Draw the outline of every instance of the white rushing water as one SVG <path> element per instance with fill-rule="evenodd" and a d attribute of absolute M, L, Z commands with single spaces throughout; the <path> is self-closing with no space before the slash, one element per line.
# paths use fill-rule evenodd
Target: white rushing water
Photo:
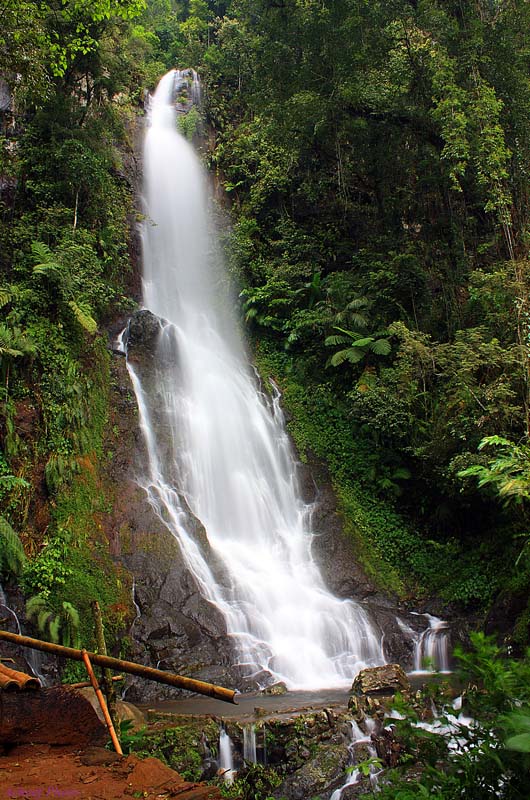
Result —
<path fill-rule="evenodd" d="M 450 640 L 447 622 L 429 614 L 423 614 L 428 623 L 428 628 L 416 639 L 414 655 L 414 672 L 421 674 L 427 672 L 433 672 L 450 673 L 450 665 L 449 644 Z"/>
<path fill-rule="evenodd" d="M 233 744 L 229 736 L 223 728 L 221 727 L 219 741 L 219 772 L 222 776 L 225 782 L 229 784 L 233 783 L 234 778 L 236 774 L 234 770 L 233 751 Z"/>
<path fill-rule="evenodd" d="M 257 764 L 257 753 L 256 730 L 255 726 L 252 722 L 251 724 L 245 725 L 243 729 L 243 759 L 246 764 Z"/>
<path fill-rule="evenodd" d="M 151 103 L 151 121 L 144 148 L 146 223 L 144 229 L 144 306 L 161 319 L 156 389 L 143 387 L 140 374 L 129 364 L 149 456 L 143 481 L 151 504 L 179 542 L 183 556 L 203 595 L 222 612 L 243 675 L 266 681 L 283 680 L 291 690 L 346 686 L 363 666 L 384 663 L 380 638 L 364 609 L 356 602 L 336 598 L 326 587 L 311 554 L 311 508 L 300 499 L 295 465 L 276 392 L 270 400 L 259 390 L 230 308 L 229 294 L 209 214 L 206 176 L 191 146 L 177 131 L 173 101 L 175 86 L 181 87 L 186 74 L 171 72 L 162 79 Z M 208 542 L 193 537 L 193 518 L 204 526 Z"/>
<path fill-rule="evenodd" d="M 372 789 L 376 789 L 378 784 L 378 778 L 381 772 L 379 764 L 377 761 L 377 753 L 371 739 L 371 735 L 377 726 L 373 719 L 366 717 L 363 723 L 368 730 L 365 734 L 355 720 L 350 721 L 351 731 L 351 742 L 349 748 L 351 764 L 346 782 L 332 793 L 330 800 L 341 800 L 344 789 L 359 782 L 365 777 L 363 772 L 359 768 L 355 766 L 358 762 L 357 745 L 364 745 L 366 752 L 361 754 L 362 761 L 365 761 L 365 755 L 374 760 L 369 769 L 369 778 Z"/>

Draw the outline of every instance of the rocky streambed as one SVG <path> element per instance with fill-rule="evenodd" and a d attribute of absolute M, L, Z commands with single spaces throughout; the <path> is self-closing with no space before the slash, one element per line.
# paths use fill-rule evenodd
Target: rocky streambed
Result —
<path fill-rule="evenodd" d="M 204 698 L 161 703 L 143 709 L 150 723 L 147 737 L 134 745 L 140 753 L 161 757 L 190 780 L 207 780 L 213 785 L 223 785 L 230 797 L 275 798 L 286 800 L 331 800 L 350 800 L 369 791 L 384 770 L 395 766 L 402 754 L 403 744 L 394 736 L 389 717 L 393 699 L 397 691 L 414 704 L 421 718 L 432 719 L 432 704 L 424 702 L 398 665 L 363 670 L 356 679 L 350 692 L 288 693 L 278 687 L 240 697 L 238 706 L 233 707 Z"/>

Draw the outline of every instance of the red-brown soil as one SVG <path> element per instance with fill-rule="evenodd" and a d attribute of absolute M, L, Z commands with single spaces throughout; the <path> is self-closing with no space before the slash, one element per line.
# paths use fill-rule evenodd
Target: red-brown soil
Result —
<path fill-rule="evenodd" d="M 55 747 L 48 745 L 21 745 L 0 756 L 0 800 L 114 800 L 140 797 L 144 800 L 220 800 L 221 796 L 217 789 L 206 785 L 187 782 L 177 773 L 155 758 L 139 759 L 133 755 L 121 757 L 100 747 L 86 748 L 82 750 L 70 747 Z"/>

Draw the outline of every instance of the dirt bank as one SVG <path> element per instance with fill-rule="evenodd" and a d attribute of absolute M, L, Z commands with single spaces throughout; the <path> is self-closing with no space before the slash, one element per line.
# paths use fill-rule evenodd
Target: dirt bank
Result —
<path fill-rule="evenodd" d="M 187 782 L 177 773 L 155 758 L 140 760 L 133 755 L 122 758 L 102 748 L 89 748 L 82 751 L 66 747 L 53 747 L 49 745 L 25 745 L 13 749 L 8 753 L 0 757 L 0 797 L 4 800 L 95 800 L 121 800 L 128 797 L 141 797 L 145 800 L 165 800 L 171 798 L 182 800 L 221 800 L 218 789 L 202 784 Z"/>

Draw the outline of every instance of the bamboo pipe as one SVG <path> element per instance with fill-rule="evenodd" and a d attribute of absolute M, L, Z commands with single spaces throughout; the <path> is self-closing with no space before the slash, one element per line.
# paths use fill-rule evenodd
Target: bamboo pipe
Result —
<path fill-rule="evenodd" d="M 37 690 L 41 688 L 41 683 L 39 679 L 22 672 L 6 667 L 2 664 L 0 664 L 0 679 L 12 680 L 15 682 L 17 689 L 24 690 Z M 4 690 L 6 690 L 7 686 L 3 686 Z"/>
<path fill-rule="evenodd" d="M 161 683 L 219 699 L 230 703 L 237 704 L 235 698 L 236 692 L 213 684 L 178 675 L 124 660 L 89 652 L 88 654 L 92 664 L 131 674 Z M 83 661 L 83 656 L 80 650 L 0 630 L 0 640 L 9 641 L 16 644 L 74 660 Z"/>
<path fill-rule="evenodd" d="M 19 690 L 19 686 L 16 680 L 11 677 L 4 675 L 0 674 L 0 689 L 5 692 L 15 692 Z"/>
<path fill-rule="evenodd" d="M 64 686 L 71 689 L 76 689 L 87 688 L 91 686 L 91 681 L 84 681 L 77 683 L 69 684 L 65 684 Z M 119 675 L 117 676 L 113 676 L 111 679 L 113 682 L 125 680 L 123 675 Z"/>
<path fill-rule="evenodd" d="M 111 739 L 116 752 L 120 755 L 124 755 L 119 741 L 104 697 L 100 688 L 87 652 L 84 648 L 81 652 L 83 661 L 88 673 L 92 687 L 96 695 L 108 728 Z"/>

